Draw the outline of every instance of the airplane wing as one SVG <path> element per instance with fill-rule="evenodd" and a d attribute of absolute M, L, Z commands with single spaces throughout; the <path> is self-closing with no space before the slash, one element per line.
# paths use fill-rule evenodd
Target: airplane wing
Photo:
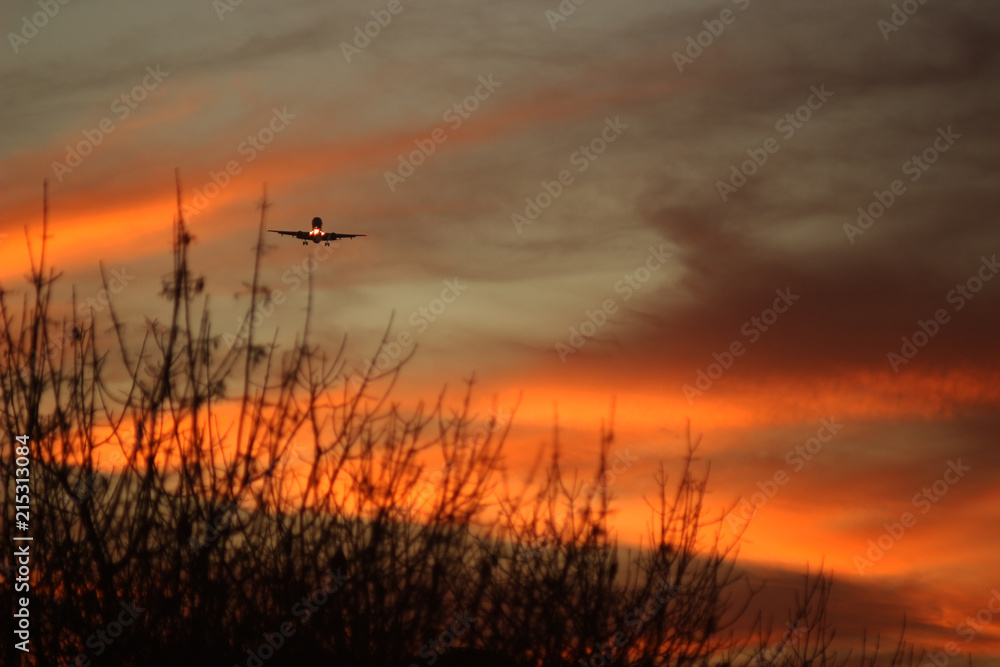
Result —
<path fill-rule="evenodd" d="M 265 231 L 277 233 L 281 235 L 286 235 L 301 239 L 308 239 L 309 237 L 308 232 L 296 231 L 292 231 L 274 230 L 268 229 Z"/>
<path fill-rule="evenodd" d="M 334 240 L 342 238 L 346 238 L 365 237 L 369 235 L 365 234 L 347 234 L 333 233 L 331 232 L 326 235 Z"/>

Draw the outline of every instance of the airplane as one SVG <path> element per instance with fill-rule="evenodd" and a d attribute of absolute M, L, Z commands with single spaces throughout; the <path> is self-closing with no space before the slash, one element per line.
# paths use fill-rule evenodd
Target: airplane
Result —
<path fill-rule="evenodd" d="M 335 241 L 342 238 L 352 238 L 363 236 L 367 238 L 368 234 L 341 234 L 333 232 L 323 232 L 322 227 L 323 223 L 321 218 L 315 216 L 312 221 L 312 228 L 309 232 L 303 231 L 288 231 L 267 229 L 266 231 L 286 235 L 292 236 L 303 241 L 303 245 L 307 245 L 311 241 L 315 243 L 324 242 L 328 247 L 331 241 Z"/>

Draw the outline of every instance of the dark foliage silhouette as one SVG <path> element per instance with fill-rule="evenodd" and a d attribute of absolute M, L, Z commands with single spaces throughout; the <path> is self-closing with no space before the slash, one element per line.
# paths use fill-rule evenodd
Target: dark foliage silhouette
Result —
<path fill-rule="evenodd" d="M 579 665 L 778 665 L 819 667 L 847 663 L 831 650 L 833 632 L 824 614 L 831 580 L 822 574 L 810 576 L 789 619 L 799 629 L 779 639 L 759 618 L 745 618 L 756 588 L 736 567 L 736 544 L 724 543 L 703 506 L 708 474 L 694 465 L 697 442 L 689 438 L 684 465 L 671 476 L 660 466 L 648 540 L 640 549 L 620 549 L 608 524 L 612 496 L 605 486 L 584 483 L 561 469 L 558 436 L 527 480 L 512 480 L 502 461 L 510 421 L 474 414 L 471 381 L 456 402 L 445 392 L 409 409 L 391 400 L 404 360 L 387 371 L 354 372 L 342 345 L 331 355 L 310 326 L 311 301 L 294 346 L 258 341 L 257 315 L 269 297 L 260 284 L 262 245 L 258 240 L 245 328 L 230 347 L 212 327 L 205 284 L 188 266 L 189 233 L 181 215 L 179 185 L 172 274 L 163 286 L 171 316 L 138 329 L 112 306 L 97 317 L 81 317 L 74 297 L 69 316 L 56 317 L 55 273 L 46 266 L 44 239 L 18 312 L 12 292 L 0 291 L 0 381 L 5 437 L 0 454 L 3 511 L 0 537 L 9 545 L 13 533 L 12 436 L 30 436 L 34 543 L 31 657 L 3 643 L 3 664 L 71 665 L 79 655 L 92 665 Z M 900 641 L 895 653 L 855 655 L 863 666 L 914 664 L 915 655 Z M 594 479 L 601 479 L 614 438 L 611 423 L 604 429 Z M 15 596 L 8 584 L 0 591 L 0 614 L 9 619 Z M 372 358 L 387 344 L 391 323 Z"/>

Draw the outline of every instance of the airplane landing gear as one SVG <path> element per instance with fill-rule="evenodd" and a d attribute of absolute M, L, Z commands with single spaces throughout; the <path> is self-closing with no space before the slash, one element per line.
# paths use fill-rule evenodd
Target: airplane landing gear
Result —
<path fill-rule="evenodd" d="M 303 241 L 302 245 L 303 244 L 304 245 L 308 245 L 308 241 Z"/>
<path fill-rule="evenodd" d="M 325 246 L 330 246 L 330 242 L 325 242 Z"/>

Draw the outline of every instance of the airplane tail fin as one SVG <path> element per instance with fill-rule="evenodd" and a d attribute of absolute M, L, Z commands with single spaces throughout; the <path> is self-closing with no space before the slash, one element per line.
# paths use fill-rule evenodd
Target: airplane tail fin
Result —
<path fill-rule="evenodd" d="M 312 221 L 312 225 L 313 229 L 322 229 L 323 223 L 322 219 L 318 217 L 314 217 Z"/>

